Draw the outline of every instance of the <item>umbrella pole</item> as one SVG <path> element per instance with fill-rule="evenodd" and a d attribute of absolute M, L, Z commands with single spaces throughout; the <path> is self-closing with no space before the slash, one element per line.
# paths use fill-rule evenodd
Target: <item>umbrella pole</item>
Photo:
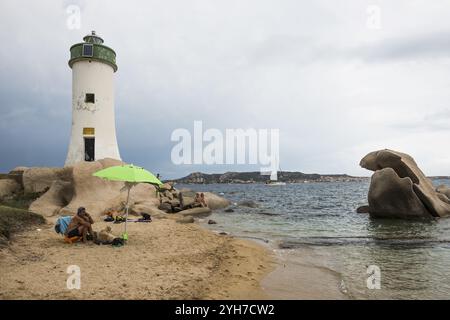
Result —
<path fill-rule="evenodd" d="M 129 208 L 129 198 L 131 186 L 128 186 L 127 198 L 126 207 L 125 224 L 125 235 L 126 239 L 128 238 L 127 231 L 127 224 Z"/>

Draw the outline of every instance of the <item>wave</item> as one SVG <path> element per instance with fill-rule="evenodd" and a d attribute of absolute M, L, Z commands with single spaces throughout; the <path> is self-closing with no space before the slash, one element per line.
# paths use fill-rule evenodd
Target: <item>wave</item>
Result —
<path fill-rule="evenodd" d="M 450 239 L 438 239 L 426 237 L 381 237 L 359 236 L 352 236 L 348 237 L 342 236 L 331 237 L 324 236 L 320 237 L 304 237 L 286 240 L 282 240 L 278 245 L 280 249 L 291 249 L 304 246 L 331 246 L 354 245 L 377 245 L 400 246 L 416 247 L 433 246 L 450 246 Z"/>

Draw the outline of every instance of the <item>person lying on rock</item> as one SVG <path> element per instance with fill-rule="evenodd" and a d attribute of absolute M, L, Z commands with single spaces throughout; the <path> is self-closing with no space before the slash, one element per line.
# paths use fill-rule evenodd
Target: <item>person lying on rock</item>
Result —
<path fill-rule="evenodd" d="M 95 236 L 91 227 L 94 222 L 92 218 L 86 211 L 85 207 L 81 207 L 77 209 L 77 213 L 71 220 L 66 232 L 67 237 L 71 238 L 76 236 L 81 237 L 83 242 L 87 241 L 87 235 Z"/>

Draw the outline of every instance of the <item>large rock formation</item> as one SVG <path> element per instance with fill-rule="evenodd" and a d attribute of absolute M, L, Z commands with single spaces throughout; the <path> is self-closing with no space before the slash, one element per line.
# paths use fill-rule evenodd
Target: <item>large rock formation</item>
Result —
<path fill-rule="evenodd" d="M 47 217 L 58 215 L 62 209 L 70 203 L 73 197 L 73 187 L 71 181 L 58 181 L 53 182 L 49 190 L 36 200 L 30 205 L 29 210 L 33 212 L 38 213 Z"/>
<path fill-rule="evenodd" d="M 210 214 L 211 213 L 211 209 L 207 207 L 195 207 L 197 208 L 193 208 L 181 211 L 180 214 L 184 216 L 206 216 Z"/>
<path fill-rule="evenodd" d="M 34 186 L 46 184 L 49 180 L 54 178 L 50 185 L 49 189 L 46 193 L 31 204 L 30 211 L 42 214 L 47 217 L 57 215 L 72 214 L 76 212 L 78 207 L 84 206 L 93 216 L 98 216 L 110 210 L 121 210 L 124 206 L 126 199 L 126 193 L 123 182 L 118 182 L 101 179 L 92 175 L 95 172 L 108 167 L 116 165 L 122 165 L 121 161 L 110 159 L 104 159 L 93 162 L 80 162 L 72 167 L 67 167 L 57 170 L 37 170 L 29 169 L 24 174 L 24 186 L 26 181 L 25 176 L 31 170 L 38 172 L 50 172 L 57 173 L 54 175 L 50 174 L 45 176 L 44 183 L 40 184 L 37 179 L 32 179 L 35 181 Z M 159 202 L 156 196 L 156 191 L 155 187 L 149 184 L 138 184 L 132 188 L 130 195 L 130 202 L 133 212 L 137 211 L 144 212 L 148 209 L 154 209 Z"/>
<path fill-rule="evenodd" d="M 228 200 L 213 193 L 209 192 L 204 192 L 205 200 L 209 208 L 212 210 L 222 209 L 228 207 L 232 203 Z"/>
<path fill-rule="evenodd" d="M 375 217 L 396 218 L 431 217 L 444 217 L 450 215 L 450 200 L 448 196 L 448 188 L 441 187 L 436 189 L 431 182 L 419 168 L 412 157 L 403 153 L 386 149 L 369 153 L 360 162 L 361 167 L 375 172 L 372 177 L 368 195 L 369 206 L 368 210 L 371 216 Z"/>
<path fill-rule="evenodd" d="M 437 192 L 443 194 L 448 198 L 450 199 L 450 187 L 445 185 L 441 185 L 436 188 L 436 190 Z"/>
<path fill-rule="evenodd" d="M 61 168 L 53 168 L 37 167 L 35 168 L 25 168 L 23 172 L 23 187 L 25 193 L 37 193 L 42 192 L 48 190 L 55 181 L 61 180 L 68 179 L 71 173 L 71 167 Z"/>
<path fill-rule="evenodd" d="M 85 207 L 94 217 L 98 217 L 108 212 L 118 212 L 123 211 L 126 202 L 127 192 L 123 182 L 116 182 L 94 177 L 93 173 L 108 167 L 122 164 L 121 160 L 104 159 L 93 162 L 79 162 L 72 167 L 58 168 L 46 170 L 48 168 L 29 168 L 24 173 L 24 180 L 27 184 L 29 192 L 35 192 L 44 188 L 49 190 L 32 203 L 29 210 L 49 217 L 60 215 L 70 215 L 75 213 L 80 206 Z M 132 188 L 130 194 L 130 214 L 148 213 L 154 216 L 160 216 L 165 213 L 157 207 L 161 204 L 168 204 L 171 210 L 170 203 L 178 201 L 178 192 L 170 186 L 170 190 L 157 192 L 155 186 L 144 183 L 139 183 Z M 223 208 L 229 205 L 229 201 L 211 193 L 205 193 L 205 198 L 211 209 Z M 185 191 L 185 202 L 194 202 L 195 192 L 191 191 Z M 205 213 L 210 208 L 200 208 L 204 210 L 184 210 L 191 215 Z M 38 180 L 39 176 L 44 178 L 42 182 Z M 193 195 L 191 200 L 189 195 Z"/>

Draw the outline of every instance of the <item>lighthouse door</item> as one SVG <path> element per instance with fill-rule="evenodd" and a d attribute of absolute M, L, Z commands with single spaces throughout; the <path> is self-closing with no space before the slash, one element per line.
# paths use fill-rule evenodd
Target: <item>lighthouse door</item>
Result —
<path fill-rule="evenodd" d="M 93 137 L 84 137 L 85 149 L 85 161 L 95 161 L 95 138 Z"/>

